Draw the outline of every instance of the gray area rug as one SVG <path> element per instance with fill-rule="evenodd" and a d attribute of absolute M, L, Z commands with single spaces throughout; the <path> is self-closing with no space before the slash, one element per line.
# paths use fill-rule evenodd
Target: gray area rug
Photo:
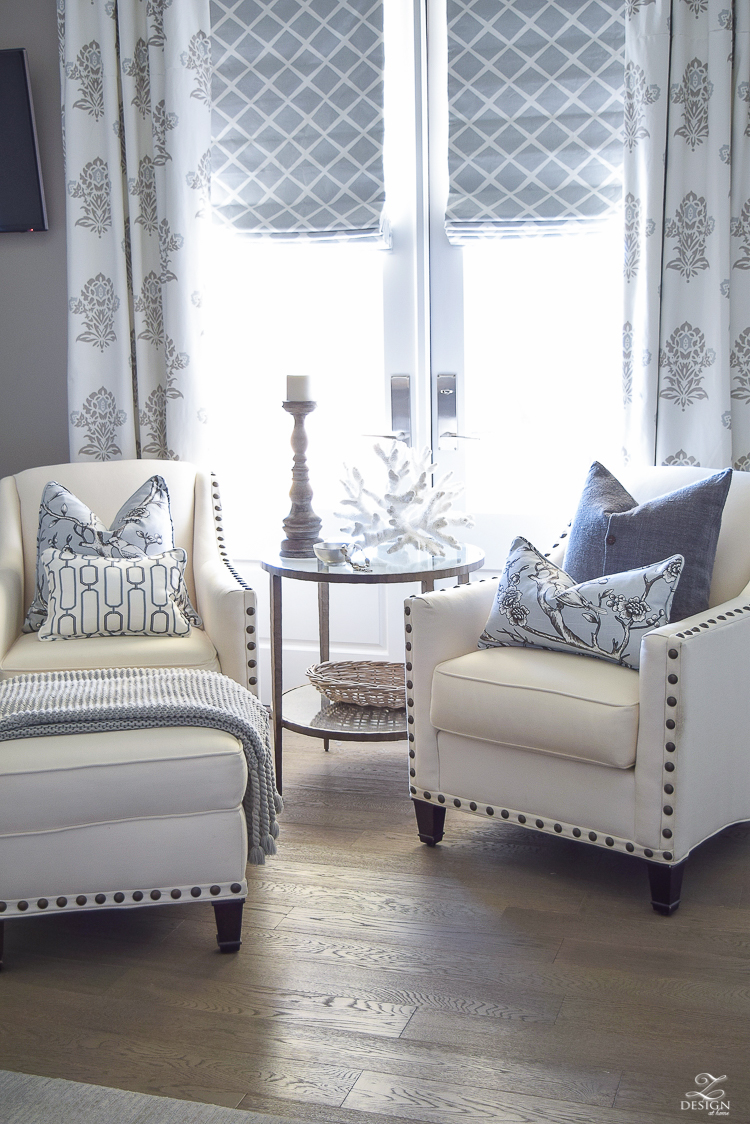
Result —
<path fill-rule="evenodd" d="M 3 1124 L 290 1124 L 280 1117 L 193 1102 L 189 1102 L 58 1079 L 14 1073 L 0 1070 L 0 1118 Z"/>

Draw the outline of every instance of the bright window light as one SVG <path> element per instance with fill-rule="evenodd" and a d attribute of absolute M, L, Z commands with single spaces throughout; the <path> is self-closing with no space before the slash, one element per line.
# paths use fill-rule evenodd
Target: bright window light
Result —
<path fill-rule="evenodd" d="M 617 472 L 621 462 L 622 434 L 621 376 L 622 314 L 621 220 L 614 220 L 595 233 L 507 239 L 469 245 L 464 249 L 465 321 L 465 432 L 481 439 L 463 442 L 467 476 L 467 509 L 478 512 L 517 513 L 547 509 L 559 512 L 573 509 L 589 463 L 597 458 Z"/>
<path fill-rule="evenodd" d="M 290 439 L 294 419 L 282 409 L 288 375 L 309 375 L 318 407 L 307 419 L 308 455 L 314 510 L 325 519 L 323 533 L 333 535 L 338 524 L 329 516 L 344 494 L 340 484 L 344 461 L 357 462 L 358 450 L 373 443 L 362 435 L 386 430 L 383 366 L 383 253 L 372 247 L 341 244 L 288 244 L 257 242 L 216 226 L 211 239 L 211 297 L 207 313 L 207 340 L 212 372 L 213 429 L 218 438 L 214 455 L 233 538 L 231 548 L 237 558 L 256 559 L 268 548 L 278 549 L 282 518 L 288 513 L 292 462 Z"/>

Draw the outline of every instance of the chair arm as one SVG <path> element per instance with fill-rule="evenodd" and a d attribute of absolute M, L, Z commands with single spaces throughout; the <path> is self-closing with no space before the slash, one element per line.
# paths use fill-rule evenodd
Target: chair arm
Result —
<path fill-rule="evenodd" d="M 23 615 L 23 574 L 14 568 L 4 567 L 0 569 L 0 659 L 4 658 L 21 631 Z"/>
<path fill-rule="evenodd" d="M 24 561 L 21 528 L 20 506 L 15 479 L 7 476 L 0 481 L 0 660 L 4 657 L 21 632 L 24 609 Z"/>
<path fill-rule="evenodd" d="M 666 850 L 678 862 L 696 845 L 732 822 L 750 819 L 750 585 L 736 599 L 650 633 L 642 640 L 640 676 L 640 716 L 635 775 L 636 793 L 636 839 L 662 856 Z M 672 785 L 673 792 L 664 792 L 664 785 Z"/>
<path fill-rule="evenodd" d="M 197 608 L 202 617 L 206 631 L 216 649 L 223 674 L 235 680 L 254 694 L 258 695 L 257 644 L 257 605 L 255 592 L 238 577 L 233 574 L 222 560 L 213 562 L 209 560 L 194 568 Z"/>
<path fill-rule="evenodd" d="M 222 673 L 235 680 L 254 694 L 258 695 L 257 618 L 256 594 L 231 566 L 224 544 L 222 509 L 215 477 L 200 472 L 196 476 L 193 556 L 193 573 L 196 595 L 196 608 L 202 617 L 206 631 L 217 651 Z"/>
<path fill-rule="evenodd" d="M 436 787 L 438 778 L 437 733 L 430 720 L 433 671 L 438 664 L 476 649 L 479 637 L 487 621 L 497 589 L 496 581 L 492 579 L 411 597 L 405 603 L 407 697 L 415 704 L 409 707 L 409 749 L 419 756 L 418 775 L 424 784 Z"/>

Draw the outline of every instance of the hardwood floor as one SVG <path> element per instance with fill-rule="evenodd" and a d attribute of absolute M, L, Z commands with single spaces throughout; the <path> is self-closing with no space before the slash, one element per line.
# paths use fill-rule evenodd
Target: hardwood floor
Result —
<path fill-rule="evenodd" d="M 686 1119 L 681 1104 L 699 1072 L 721 1077 L 732 1120 L 750 1122 L 750 975 L 750 826 L 733 827 L 701 847 L 687 866 L 681 909 L 669 919 L 650 910 L 645 869 L 624 856 L 448 810 L 444 843 L 433 849 L 420 844 L 408 795 L 404 744 L 333 743 L 326 755 L 320 742 L 285 734 L 285 802 L 278 857 L 250 871 L 242 950 L 235 957 L 218 954 L 210 905 L 173 905 L 133 911 L 16 920 L 6 925 L 6 967 L 0 976 L 0 1067 L 261 1111 L 312 1124 L 381 1124 L 385 1121 L 494 1121 L 512 1124 L 644 1124 Z"/>

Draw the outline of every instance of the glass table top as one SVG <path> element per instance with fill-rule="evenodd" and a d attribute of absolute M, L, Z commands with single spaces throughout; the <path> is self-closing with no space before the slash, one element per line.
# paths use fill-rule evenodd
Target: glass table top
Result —
<path fill-rule="evenodd" d="M 471 544 L 465 544 L 458 550 L 451 551 L 442 557 L 433 557 L 423 554 L 416 555 L 402 551 L 390 558 L 365 551 L 371 568 L 369 572 L 356 571 L 348 564 L 326 564 L 315 558 L 291 558 L 266 556 L 261 565 L 267 572 L 281 576 L 311 581 L 338 583 L 384 584 L 445 578 L 469 573 L 480 568 L 484 562 L 484 554 L 480 548 Z M 360 561 L 361 555 L 357 554 L 355 560 Z"/>

